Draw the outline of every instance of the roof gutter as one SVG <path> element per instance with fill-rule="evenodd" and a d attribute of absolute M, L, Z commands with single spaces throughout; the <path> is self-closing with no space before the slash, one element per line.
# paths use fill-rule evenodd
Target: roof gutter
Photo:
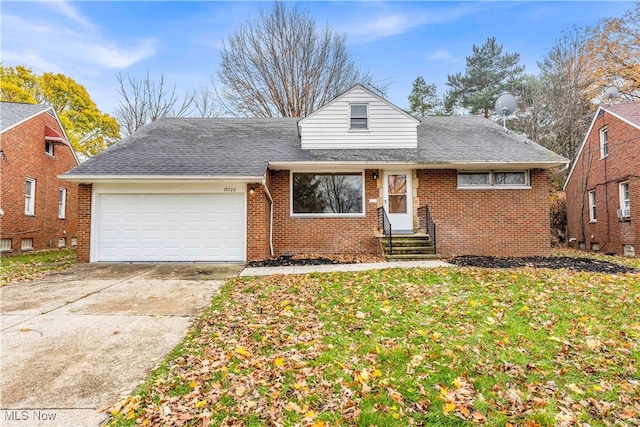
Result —
<path fill-rule="evenodd" d="M 270 208 L 269 232 L 269 242 L 270 256 L 274 258 L 273 241 L 273 215 L 274 209 L 273 204 L 273 200 L 267 185 L 266 182 L 266 174 L 262 179 L 261 183 L 269 200 Z"/>
<path fill-rule="evenodd" d="M 426 163 L 404 161 L 331 161 L 321 162 L 315 161 L 269 162 L 269 169 L 284 169 L 288 170 L 303 169 L 344 169 L 356 167 L 377 168 L 383 168 L 391 166 L 405 166 L 423 169 L 459 169 L 482 170 L 491 170 L 497 168 L 519 168 L 528 169 L 535 168 L 548 169 L 554 167 L 568 165 L 568 160 L 524 162 L 515 161 L 513 162 L 495 161 L 452 162 Z"/>
<path fill-rule="evenodd" d="M 264 176 L 183 176 L 161 175 L 125 175 L 121 176 L 107 175 L 72 175 L 64 174 L 57 177 L 71 182 L 86 183 L 120 183 L 159 182 L 163 183 L 208 182 L 214 183 L 225 182 L 260 182 Z"/>

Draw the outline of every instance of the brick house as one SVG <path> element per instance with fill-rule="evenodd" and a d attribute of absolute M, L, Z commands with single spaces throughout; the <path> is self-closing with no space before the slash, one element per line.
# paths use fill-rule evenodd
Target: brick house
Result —
<path fill-rule="evenodd" d="M 75 246 L 77 237 L 77 184 L 57 178 L 79 164 L 78 160 L 67 138 L 59 119 L 52 106 L 7 102 L 0 102 L 0 170 L 2 183 L 0 205 L 1 216 L 0 227 L 1 249 L 3 253 L 18 253 L 27 251 Z"/>
<path fill-rule="evenodd" d="M 585 249 L 637 257 L 640 249 L 640 102 L 628 102 L 614 105 L 601 105 L 596 112 L 565 184 L 567 211 L 568 237 L 572 244 Z"/>
<path fill-rule="evenodd" d="M 305 118 L 168 118 L 157 120 L 65 174 L 65 178 L 79 183 L 79 260 L 84 261 L 245 261 L 298 253 L 381 253 L 381 241 L 393 243 L 388 255 L 397 256 L 413 251 L 416 257 L 430 251 L 442 255 L 465 254 L 508 255 L 548 255 L 550 251 L 548 189 L 548 169 L 566 164 L 566 159 L 504 129 L 490 120 L 477 117 L 427 117 L 420 121 L 359 84 L 355 86 Z"/>

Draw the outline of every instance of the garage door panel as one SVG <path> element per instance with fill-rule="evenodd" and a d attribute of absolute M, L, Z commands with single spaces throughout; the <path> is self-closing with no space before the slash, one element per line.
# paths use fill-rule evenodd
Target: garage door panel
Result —
<path fill-rule="evenodd" d="M 97 260 L 102 261 L 245 261 L 245 213 L 244 194 L 100 194 L 98 198 L 98 229 Z"/>

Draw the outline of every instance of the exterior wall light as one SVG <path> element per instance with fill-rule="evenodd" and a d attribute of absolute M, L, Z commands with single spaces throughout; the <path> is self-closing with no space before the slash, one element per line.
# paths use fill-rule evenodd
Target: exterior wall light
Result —
<path fill-rule="evenodd" d="M 250 187 L 250 191 L 249 189 L 250 194 L 254 194 L 255 192 L 255 187 Z"/>

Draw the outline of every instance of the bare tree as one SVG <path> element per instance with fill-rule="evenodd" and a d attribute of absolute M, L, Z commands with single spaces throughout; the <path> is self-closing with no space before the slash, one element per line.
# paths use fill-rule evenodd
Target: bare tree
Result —
<path fill-rule="evenodd" d="M 114 112 L 116 118 L 124 135 L 133 133 L 146 124 L 162 117 L 183 117 L 192 113 L 194 101 L 197 94 L 189 92 L 180 98 L 177 93 L 175 85 L 169 90 L 165 85 L 164 77 L 162 73 L 157 81 L 152 81 L 148 72 L 144 79 L 138 80 L 126 74 L 118 73 L 117 77 L 119 84 L 118 92 L 122 97 Z"/>
<path fill-rule="evenodd" d="M 263 10 L 256 21 L 249 20 L 223 43 L 220 69 L 217 75 L 223 86 L 221 94 L 231 108 L 244 115 L 263 117 L 298 117 L 307 115 L 356 83 L 371 84 L 371 76 L 357 69 L 346 48 L 346 35 L 333 33 L 327 26 L 320 31 L 307 11 L 300 11 L 296 5 L 289 11 L 283 2 L 275 2 L 268 12 Z"/>

